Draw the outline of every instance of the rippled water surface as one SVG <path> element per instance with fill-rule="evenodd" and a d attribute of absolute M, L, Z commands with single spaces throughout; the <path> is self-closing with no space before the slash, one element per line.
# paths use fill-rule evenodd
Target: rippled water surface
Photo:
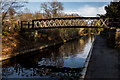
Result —
<path fill-rule="evenodd" d="M 79 78 L 81 75 L 81 71 L 85 63 L 85 61 L 86 59 L 92 44 L 93 40 L 94 40 L 94 36 L 92 35 L 90 36 L 86 36 L 79 39 L 74 40 L 69 42 L 62 45 L 51 47 L 42 51 L 37 51 L 33 53 L 29 53 L 26 55 L 22 56 L 12 59 L 7 60 L 2 62 L 2 69 L 3 73 L 2 74 L 3 78 L 49 78 L 63 78 L 61 77 L 68 78 Z"/>

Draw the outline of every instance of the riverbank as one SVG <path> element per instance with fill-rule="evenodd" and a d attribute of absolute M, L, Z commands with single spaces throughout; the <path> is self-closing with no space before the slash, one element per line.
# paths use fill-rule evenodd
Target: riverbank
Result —
<path fill-rule="evenodd" d="M 85 76 L 85 80 L 91 80 L 106 79 L 110 79 L 114 80 L 115 79 L 119 79 L 120 77 L 120 67 L 119 69 L 120 65 L 119 66 L 120 62 L 120 58 L 119 60 L 120 54 L 118 53 L 120 53 L 116 48 L 112 48 L 108 47 L 106 42 L 106 38 L 99 36 L 97 36 L 95 42 L 94 47 L 93 45 L 93 50 L 91 56 L 88 66 L 87 71 Z"/>
<path fill-rule="evenodd" d="M 3 42 L 2 46 L 3 50 L 2 51 L 2 56 L 0 56 L 0 61 L 15 57 L 19 55 L 21 55 L 31 52 L 38 50 L 40 50 L 53 46 L 65 43 L 69 41 L 73 40 L 77 38 L 79 38 L 82 36 L 77 36 L 72 38 L 66 39 L 68 40 L 63 40 L 49 41 L 50 42 L 46 41 L 46 43 L 39 43 L 41 42 L 35 44 L 38 44 L 36 45 L 34 44 L 36 43 L 29 42 L 26 40 L 20 35 L 16 33 L 10 34 L 7 33 L 6 37 L 4 34 L 2 37 L 3 41 L 2 44 Z"/>
<path fill-rule="evenodd" d="M 92 44 L 94 40 L 94 35 L 88 35 L 68 42 L 66 43 L 50 47 L 43 50 L 37 51 L 32 52 L 28 54 L 24 54 L 23 56 L 19 56 L 14 58 L 2 61 L 3 78 L 22 78 L 38 78 L 40 79 L 44 77 L 46 79 L 52 78 L 57 79 L 70 79 L 68 78 L 75 79 L 79 79 L 79 78 L 81 75 L 81 71 L 84 66 L 85 62 Z M 40 74 L 42 75 L 39 75 Z"/>

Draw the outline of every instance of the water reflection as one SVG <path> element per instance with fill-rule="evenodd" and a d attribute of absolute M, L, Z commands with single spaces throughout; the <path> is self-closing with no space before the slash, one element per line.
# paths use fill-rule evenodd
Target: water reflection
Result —
<path fill-rule="evenodd" d="M 3 69 L 2 68 L 3 73 L 2 74 L 4 78 L 27 78 L 49 78 L 53 77 L 60 78 L 64 77 L 65 78 L 77 78 L 81 75 L 80 73 L 84 64 L 91 46 L 94 39 L 94 37 L 93 35 L 89 35 L 73 41 L 66 43 L 62 45 L 57 46 L 47 49 L 44 51 L 33 52 L 35 53 L 33 54 L 29 54 L 19 57 L 12 59 L 8 59 L 10 60 L 3 61 L 2 65 Z"/>

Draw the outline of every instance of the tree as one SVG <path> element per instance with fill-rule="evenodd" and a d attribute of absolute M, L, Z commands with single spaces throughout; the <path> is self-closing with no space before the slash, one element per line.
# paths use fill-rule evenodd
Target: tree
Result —
<path fill-rule="evenodd" d="M 49 9 L 47 3 L 45 3 L 45 2 L 41 4 L 42 10 L 43 8 L 43 16 L 46 18 L 51 18 L 51 14 Z"/>
<path fill-rule="evenodd" d="M 51 2 L 45 2 L 41 4 L 42 10 L 43 8 L 44 17 L 48 18 L 52 18 L 59 17 L 59 15 L 58 15 L 63 9 L 62 3 L 55 1 Z"/>
<path fill-rule="evenodd" d="M 110 5 L 106 6 L 105 7 L 106 12 L 105 16 L 108 17 L 116 18 L 120 18 L 120 1 L 118 2 L 111 2 Z"/>
<path fill-rule="evenodd" d="M 20 8 L 24 7 L 24 4 L 28 2 L 25 1 L 13 0 L 2 0 L 1 2 L 0 0 L 1 6 L 1 12 L 3 13 L 2 16 L 2 22 L 3 22 L 7 15 L 8 14 L 12 15 L 11 14 L 13 15 L 13 10 L 14 12 L 14 13 L 18 11 Z"/>
<path fill-rule="evenodd" d="M 108 21 L 110 22 L 109 25 L 112 26 L 116 27 L 114 26 L 118 27 L 120 23 L 119 21 L 120 17 L 120 1 L 118 2 L 112 2 L 107 6 L 105 6 L 106 13 L 105 16 L 111 18 L 113 18 Z"/>
<path fill-rule="evenodd" d="M 10 28 L 14 29 L 15 26 L 16 28 L 16 19 L 17 21 L 15 13 L 16 15 L 20 10 L 23 6 L 24 8 L 24 6 L 27 2 L 25 0 L 19 1 L 21 0 L 2 0 L 0 1 L 1 5 L 1 9 L 2 17 L 1 16 L 2 20 L 1 23 L 2 21 L 2 30 L 5 31 L 10 29 L 8 28 L 12 29 Z"/>
<path fill-rule="evenodd" d="M 60 2 L 51 2 L 50 5 L 50 10 L 53 18 L 57 17 L 59 16 L 57 16 L 60 11 L 63 10 L 63 6 L 62 5 Z"/>

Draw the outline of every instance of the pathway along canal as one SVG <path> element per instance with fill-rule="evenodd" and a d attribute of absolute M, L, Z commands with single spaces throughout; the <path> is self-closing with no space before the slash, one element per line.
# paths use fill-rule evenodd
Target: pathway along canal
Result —
<path fill-rule="evenodd" d="M 92 35 L 88 35 L 90 36 L 85 36 L 79 39 L 74 40 L 69 42 L 62 45 L 52 47 L 48 48 L 43 51 L 37 51 L 31 54 L 32 53 L 25 55 L 21 56 L 11 59 L 6 60 L 2 62 L 2 77 L 5 78 L 37 78 L 41 79 L 60 78 L 69 78 L 78 79 L 81 75 L 81 71 L 84 66 L 86 58 L 87 58 L 88 54 L 94 40 L 94 36 Z"/>

